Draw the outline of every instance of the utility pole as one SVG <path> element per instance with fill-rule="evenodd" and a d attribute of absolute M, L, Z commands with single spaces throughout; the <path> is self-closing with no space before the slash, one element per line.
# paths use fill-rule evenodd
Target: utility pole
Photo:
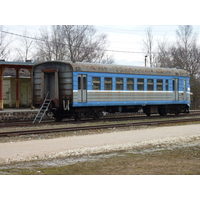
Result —
<path fill-rule="evenodd" d="M 147 55 L 145 55 L 145 66 L 146 68 L 147 60 Z"/>

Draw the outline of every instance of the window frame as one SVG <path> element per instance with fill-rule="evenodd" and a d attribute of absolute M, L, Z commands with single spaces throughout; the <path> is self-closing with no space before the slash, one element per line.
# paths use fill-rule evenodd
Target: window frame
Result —
<path fill-rule="evenodd" d="M 137 81 L 137 90 L 140 91 L 144 91 L 144 78 L 138 78 Z"/>
<path fill-rule="evenodd" d="M 147 79 L 147 91 L 154 91 L 154 79 L 150 78 L 152 79 Z M 150 82 L 149 83 L 149 81 L 150 81 Z"/>
<path fill-rule="evenodd" d="M 101 77 L 94 76 L 93 78 L 92 76 L 92 90 L 101 90 Z M 100 80 L 94 80 L 95 78 L 98 79 Z"/>
<path fill-rule="evenodd" d="M 156 82 L 156 90 L 159 91 L 163 91 L 163 83 L 163 79 L 157 79 Z M 162 88 L 158 88 L 161 87 L 162 87 Z M 162 82 L 159 82 L 160 81 Z"/>
<path fill-rule="evenodd" d="M 123 78 L 117 77 L 116 80 L 116 90 L 123 90 L 124 88 L 124 82 Z"/>
<path fill-rule="evenodd" d="M 104 80 L 104 90 L 108 90 L 112 90 L 112 84 L 113 80 L 112 82 L 112 77 L 105 77 Z M 106 82 L 106 78 L 107 79 L 110 79 L 109 82 L 108 84 L 108 80 Z M 109 89 L 108 88 L 107 86 L 109 86 Z"/>
<path fill-rule="evenodd" d="M 134 90 L 134 78 L 127 78 L 127 84 L 126 82 L 127 86 L 127 90 L 131 91 Z M 131 82 L 131 84 L 129 80 L 133 80 Z M 130 87 L 128 86 L 131 86 L 131 89 L 129 89 Z"/>
<path fill-rule="evenodd" d="M 165 81 L 165 90 L 168 91 L 169 91 L 169 80 L 167 78 Z"/>

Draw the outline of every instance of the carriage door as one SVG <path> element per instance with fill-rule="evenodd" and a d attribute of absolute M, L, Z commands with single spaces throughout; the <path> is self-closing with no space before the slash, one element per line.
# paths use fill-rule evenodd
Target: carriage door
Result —
<path fill-rule="evenodd" d="M 183 87 L 184 92 L 183 90 L 184 100 L 187 100 L 187 92 L 186 94 L 187 90 L 187 83 L 185 78 L 184 81 L 184 89 Z"/>
<path fill-rule="evenodd" d="M 58 79 L 58 70 L 56 69 L 43 69 L 42 72 L 43 72 L 42 88 L 42 99 L 46 99 L 45 98 L 48 93 L 48 98 L 52 99 L 53 102 L 54 100 L 55 106 L 58 106 L 59 104 L 59 96 Z"/>
<path fill-rule="evenodd" d="M 179 99 L 179 80 L 180 79 L 177 78 L 173 79 L 173 99 L 174 101 L 178 101 Z"/>
<path fill-rule="evenodd" d="M 45 73 L 44 76 L 44 91 L 45 97 L 48 92 L 48 98 L 53 99 L 55 99 L 55 77 L 54 73 Z"/>
<path fill-rule="evenodd" d="M 83 74 L 79 74 L 78 77 L 78 102 L 83 102 L 81 103 L 87 102 L 87 75 Z"/>

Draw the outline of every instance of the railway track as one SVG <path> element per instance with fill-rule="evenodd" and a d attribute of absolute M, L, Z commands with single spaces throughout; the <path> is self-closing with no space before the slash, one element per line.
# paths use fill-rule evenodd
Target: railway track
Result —
<path fill-rule="evenodd" d="M 0 137 L 8 137 L 21 135 L 36 134 L 52 133 L 59 132 L 77 131 L 84 130 L 105 129 L 114 128 L 124 127 L 137 126 L 153 126 L 167 124 L 183 123 L 190 122 L 200 121 L 200 117 L 195 117 L 197 118 L 181 118 L 162 120 L 156 120 L 154 119 L 150 121 L 142 122 L 121 123 L 115 124 L 104 125 L 86 126 L 70 127 L 62 128 L 46 129 L 34 130 L 16 131 L 2 132 L 0 133 Z"/>
<path fill-rule="evenodd" d="M 55 120 L 53 119 L 46 119 L 39 124 L 37 123 L 33 124 L 32 121 L 33 120 L 21 121 L 11 122 L 9 121 L 0 123 L 0 128 L 21 127 L 30 127 L 46 125 L 50 125 L 50 124 L 54 125 L 58 125 L 66 123 L 69 124 L 76 124 L 80 125 L 80 123 L 91 122 L 93 123 L 94 121 L 93 119 L 84 119 L 78 122 L 72 119 L 63 120 L 62 122 L 55 122 Z M 140 114 L 131 115 L 127 114 L 120 114 L 118 115 L 112 115 L 103 117 L 95 121 L 95 122 L 114 121 L 136 120 L 151 119 L 153 120 L 162 118 L 158 115 L 154 115 L 150 117 L 150 118 L 143 114 L 140 115 Z M 171 119 L 177 118 L 197 116 L 200 116 L 200 112 L 198 111 L 194 111 L 187 114 L 182 114 L 178 116 L 170 115 L 165 116 L 165 118 L 173 118 Z"/>

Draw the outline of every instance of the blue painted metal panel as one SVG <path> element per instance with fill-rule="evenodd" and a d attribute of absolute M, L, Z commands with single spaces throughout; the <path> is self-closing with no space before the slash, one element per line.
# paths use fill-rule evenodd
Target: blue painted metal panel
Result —
<path fill-rule="evenodd" d="M 137 79 L 139 78 L 143 78 L 145 83 L 144 92 L 144 94 L 147 89 L 147 79 L 154 79 L 154 91 L 156 91 L 156 79 L 162 79 L 163 81 L 163 91 L 166 91 L 166 80 L 168 80 L 168 91 L 173 91 L 173 78 L 179 78 L 179 91 L 183 91 L 184 78 L 185 79 L 187 80 L 187 92 L 190 92 L 189 79 L 189 77 L 170 76 L 152 75 L 127 74 L 111 73 L 88 72 L 81 72 L 75 71 L 77 72 L 73 72 L 73 90 L 78 90 L 78 74 L 87 74 L 88 79 L 87 86 L 87 90 L 90 91 L 92 90 L 92 77 L 101 77 L 101 90 L 104 90 L 104 78 L 107 77 L 112 77 L 112 90 L 116 92 L 116 78 L 123 78 L 124 80 L 124 84 L 123 88 L 126 92 L 127 86 L 126 82 L 127 78 L 134 78 L 134 91 L 137 91 Z M 190 101 L 138 101 L 114 101 L 116 100 L 111 98 L 111 101 L 99 102 L 101 101 L 91 102 L 89 99 L 89 102 L 85 103 L 79 103 L 75 101 L 74 101 L 73 105 L 74 107 L 97 106 L 112 106 L 133 105 L 156 105 L 161 104 L 159 105 L 176 104 L 190 104 Z"/>
<path fill-rule="evenodd" d="M 163 105 L 180 104 L 188 104 L 191 102 L 187 101 L 148 101 L 150 102 L 144 101 L 137 101 L 129 102 L 131 101 L 126 102 L 115 101 L 111 102 L 95 102 L 79 103 L 77 102 L 73 103 L 73 107 L 82 107 L 99 106 L 126 106 L 143 105 Z"/>
<path fill-rule="evenodd" d="M 154 80 L 158 79 L 162 79 L 164 80 L 163 84 L 165 89 L 165 84 L 164 84 L 166 80 L 169 80 L 169 91 L 172 91 L 173 88 L 172 81 L 173 78 L 179 78 L 179 89 L 180 91 L 182 86 L 183 88 L 183 80 L 185 79 L 189 80 L 189 77 L 168 76 L 152 75 L 142 75 L 126 74 L 122 74 L 104 73 L 84 72 L 73 72 L 73 89 L 75 90 L 79 89 L 77 88 L 78 84 L 77 85 L 78 78 L 78 74 L 87 74 L 88 76 L 88 83 L 87 88 L 88 90 L 92 90 L 92 77 L 101 77 L 101 82 L 102 90 L 104 90 L 104 77 L 112 77 L 113 81 L 112 82 L 113 90 L 116 90 L 116 78 L 124 78 L 125 81 L 127 77 L 128 78 L 134 78 L 134 90 L 137 90 L 137 79 L 140 78 L 144 78 L 145 80 L 145 85 L 146 85 L 146 80 L 149 79 L 154 79 Z M 126 83 L 124 80 L 124 88 L 126 91 Z M 155 90 L 156 88 L 156 82 L 155 80 L 154 84 Z M 147 89 L 147 87 L 145 86 L 145 92 Z M 187 81 L 187 86 L 189 83 L 189 81 Z"/>

